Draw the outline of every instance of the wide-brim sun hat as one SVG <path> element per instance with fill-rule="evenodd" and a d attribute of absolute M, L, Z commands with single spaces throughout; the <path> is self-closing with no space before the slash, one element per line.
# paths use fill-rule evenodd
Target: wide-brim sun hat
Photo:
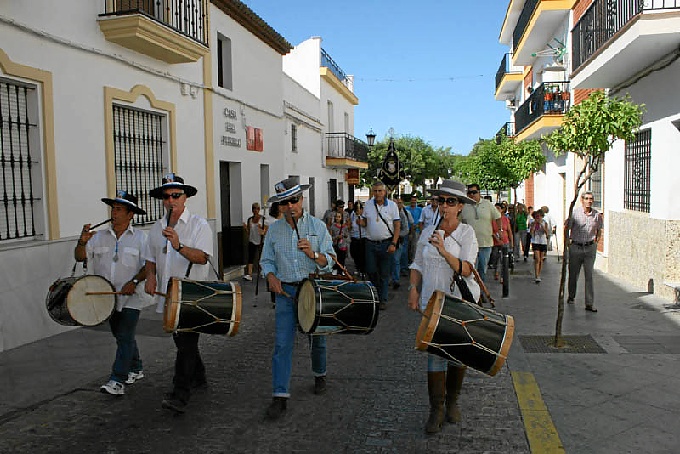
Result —
<path fill-rule="evenodd" d="M 117 190 L 115 198 L 102 198 L 101 201 L 113 207 L 115 202 L 124 205 L 129 208 L 132 212 L 136 214 L 145 215 L 146 211 L 138 206 L 138 201 L 137 197 L 130 193 L 124 190 Z"/>
<path fill-rule="evenodd" d="M 278 203 L 297 196 L 302 195 L 303 191 L 308 189 L 311 185 L 300 185 L 298 178 L 292 177 L 283 180 L 275 185 L 276 194 L 269 198 L 269 202 Z"/>
<path fill-rule="evenodd" d="M 476 202 L 467 196 L 467 187 L 463 183 L 453 180 L 445 179 L 439 187 L 439 188 L 427 190 L 431 195 L 436 196 L 454 196 L 464 203 L 471 204 L 475 204 Z"/>
<path fill-rule="evenodd" d="M 197 193 L 197 189 L 190 185 L 184 184 L 184 179 L 174 173 L 169 173 L 164 176 L 162 180 L 162 185 L 149 191 L 150 196 L 159 199 L 163 199 L 163 191 L 167 189 L 180 189 L 186 194 L 187 198 L 193 196 Z"/>

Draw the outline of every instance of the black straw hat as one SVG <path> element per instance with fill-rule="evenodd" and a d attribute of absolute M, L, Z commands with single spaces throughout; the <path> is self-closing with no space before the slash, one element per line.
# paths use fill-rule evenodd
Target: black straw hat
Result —
<path fill-rule="evenodd" d="M 311 185 L 300 185 L 297 177 L 292 177 L 281 181 L 275 185 L 275 189 L 277 194 L 270 197 L 269 201 L 273 203 L 274 202 L 280 202 L 290 198 L 295 197 L 301 195 L 303 191 L 308 189 Z"/>
<path fill-rule="evenodd" d="M 149 191 L 150 196 L 158 199 L 162 199 L 163 191 L 167 189 L 179 189 L 183 190 L 187 197 L 192 197 L 197 193 L 197 189 L 195 187 L 185 184 L 184 183 L 184 179 L 174 173 L 169 173 L 164 176 L 162 180 L 162 185 Z"/>
<path fill-rule="evenodd" d="M 138 198 L 132 194 L 124 190 L 117 190 L 115 198 L 102 198 L 101 201 L 112 207 L 114 203 L 119 203 L 124 205 L 128 207 L 133 213 L 142 215 L 147 214 L 145 210 L 138 206 Z"/>

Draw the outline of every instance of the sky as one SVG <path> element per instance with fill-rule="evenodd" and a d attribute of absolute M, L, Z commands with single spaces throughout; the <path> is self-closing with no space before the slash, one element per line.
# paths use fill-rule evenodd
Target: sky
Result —
<path fill-rule="evenodd" d="M 507 0 L 344 0 L 340 2 L 312 0 L 241 0 L 294 46 L 313 36 L 322 37 L 322 47 L 346 74 L 354 76 L 354 92 L 360 102 L 355 108 L 355 136 L 366 141 L 365 133 L 372 129 L 379 140 L 385 139 L 392 127 L 396 136 L 420 137 L 434 147 L 450 148 L 453 153 L 467 155 L 479 138 L 491 138 L 511 116 L 503 102 L 494 100 L 495 74 L 508 48 L 497 41 L 508 4 Z"/>

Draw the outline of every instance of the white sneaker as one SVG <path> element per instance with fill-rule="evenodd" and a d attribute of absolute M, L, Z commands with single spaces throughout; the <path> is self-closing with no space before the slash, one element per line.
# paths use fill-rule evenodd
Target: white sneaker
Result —
<path fill-rule="evenodd" d="M 243 279 L 248 281 L 252 281 L 252 276 L 250 275 L 245 275 L 244 274 Z"/>
<path fill-rule="evenodd" d="M 540 277 L 536 277 L 538 278 L 535 278 L 535 283 L 539 283 L 541 282 L 541 278 Z"/>
<path fill-rule="evenodd" d="M 111 380 L 105 384 L 100 387 L 100 392 L 109 394 L 114 395 L 124 395 L 124 384 Z"/>
<path fill-rule="evenodd" d="M 128 377 L 126 381 L 126 384 L 133 384 L 137 381 L 143 378 L 144 378 L 144 374 L 141 370 L 138 372 L 129 372 Z"/>

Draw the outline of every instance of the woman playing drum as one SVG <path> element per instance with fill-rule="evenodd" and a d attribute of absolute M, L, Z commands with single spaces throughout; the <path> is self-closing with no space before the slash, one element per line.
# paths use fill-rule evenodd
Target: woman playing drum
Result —
<path fill-rule="evenodd" d="M 408 303 L 412 310 L 424 310 L 434 291 L 441 291 L 461 298 L 460 290 L 455 286 L 451 294 L 454 270 L 462 275 L 475 301 L 479 298 L 480 290 L 472 275 L 472 265 L 477 257 L 478 246 L 474 230 L 470 226 L 461 223 L 460 216 L 464 203 L 473 203 L 466 195 L 466 186 L 459 182 L 445 179 L 439 189 L 430 191 L 438 198 L 439 208 L 442 219 L 439 224 L 425 227 L 417 244 L 415 257 L 411 266 Z M 426 426 L 426 433 L 436 433 L 440 431 L 445 415 L 448 422 L 459 422 L 461 417 L 457 402 L 464 378 L 466 367 L 458 363 L 454 363 L 432 354 L 428 354 L 428 390 L 430 405 L 430 414 Z"/>

